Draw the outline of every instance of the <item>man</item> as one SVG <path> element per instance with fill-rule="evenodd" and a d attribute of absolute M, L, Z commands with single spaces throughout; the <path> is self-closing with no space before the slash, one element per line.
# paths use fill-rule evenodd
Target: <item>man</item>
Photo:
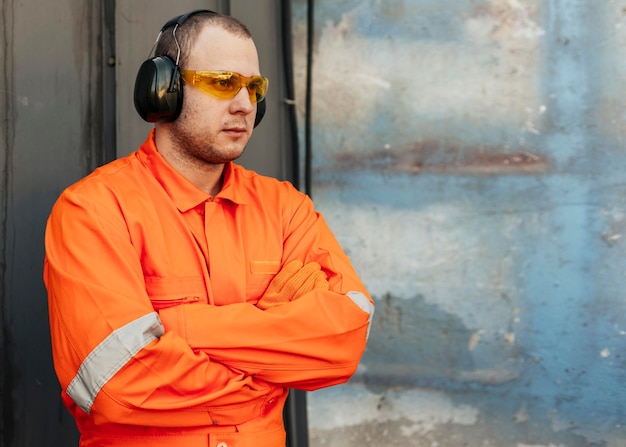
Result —
<path fill-rule="evenodd" d="M 156 57 L 146 62 L 154 68 L 164 59 L 173 65 L 166 81 L 154 79 L 146 84 L 169 84 L 167 92 L 180 92 L 180 109 L 157 116 L 155 127 L 138 151 L 104 166 L 64 191 L 54 206 L 47 225 L 44 279 L 48 292 L 54 366 L 62 387 L 62 399 L 78 423 L 82 446 L 152 446 L 273 447 L 286 445 L 282 413 L 289 388 L 312 390 L 346 382 L 356 370 L 365 346 L 374 305 L 349 261 L 309 198 L 286 183 L 258 175 L 233 163 L 244 152 L 267 89 L 267 80 L 260 75 L 257 51 L 246 27 L 233 18 L 208 11 L 195 12 L 168 22 L 157 39 Z M 145 102 L 140 89 L 134 98 L 143 117 Z"/>

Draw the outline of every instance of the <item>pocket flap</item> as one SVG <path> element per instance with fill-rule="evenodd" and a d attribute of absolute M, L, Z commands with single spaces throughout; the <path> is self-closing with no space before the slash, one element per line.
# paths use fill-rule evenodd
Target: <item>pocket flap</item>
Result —
<path fill-rule="evenodd" d="M 169 301 L 186 297 L 197 297 L 201 300 L 206 301 L 207 295 L 206 289 L 203 278 L 199 276 L 189 276 L 185 277 L 145 277 L 145 283 L 147 292 L 152 301 Z"/>
<path fill-rule="evenodd" d="M 250 260 L 250 269 L 251 273 L 258 274 L 275 274 L 279 272 L 281 265 L 280 261 L 268 261 Z"/>

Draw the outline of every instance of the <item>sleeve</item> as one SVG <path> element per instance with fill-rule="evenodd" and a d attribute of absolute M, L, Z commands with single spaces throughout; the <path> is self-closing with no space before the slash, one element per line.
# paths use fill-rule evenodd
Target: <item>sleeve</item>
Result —
<path fill-rule="evenodd" d="M 195 351 L 179 336 L 172 332 L 165 333 L 161 320 L 154 311 L 146 291 L 139 257 L 130 241 L 129 234 L 120 213 L 108 211 L 106 206 L 95 205 L 77 193 L 66 191 L 55 204 L 48 221 L 45 238 L 46 254 L 44 265 L 44 279 L 48 292 L 50 323 L 54 365 L 62 388 L 64 401 L 76 404 L 70 411 L 89 413 L 95 421 L 158 426 L 192 426 L 218 424 L 239 424 L 257 415 L 263 403 L 277 387 L 212 359 L 208 353 Z"/>
<path fill-rule="evenodd" d="M 192 347 L 225 364 L 268 382 L 297 389 L 312 390 L 345 382 L 354 374 L 364 351 L 374 307 L 372 301 L 346 255 L 331 232 L 321 215 L 314 211 L 312 201 L 304 195 L 297 208 L 289 216 L 283 251 L 283 264 L 297 258 L 306 262 L 317 261 L 329 277 L 330 291 L 313 290 L 295 301 L 263 311 L 249 304 L 232 305 L 221 308 L 200 304 L 183 305 L 161 311 L 161 317 L 166 328 L 179 332 Z M 214 322 L 211 327 L 207 327 L 206 321 Z M 217 312 L 221 318 L 214 318 Z"/>

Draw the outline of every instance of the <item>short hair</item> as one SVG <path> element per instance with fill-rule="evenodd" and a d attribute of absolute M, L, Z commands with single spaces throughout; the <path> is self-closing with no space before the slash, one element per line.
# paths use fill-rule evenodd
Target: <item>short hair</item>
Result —
<path fill-rule="evenodd" d="M 236 36 L 246 38 L 252 39 L 252 36 L 248 28 L 243 23 L 231 16 L 208 11 L 193 13 L 180 25 L 176 28 L 172 26 L 163 31 L 156 46 L 154 56 L 169 56 L 175 63 L 177 59 L 180 46 L 180 53 L 179 66 L 184 67 L 188 61 L 191 49 L 195 40 L 204 27 L 209 25 L 221 28 Z M 175 36 L 173 30 L 176 29 Z"/>

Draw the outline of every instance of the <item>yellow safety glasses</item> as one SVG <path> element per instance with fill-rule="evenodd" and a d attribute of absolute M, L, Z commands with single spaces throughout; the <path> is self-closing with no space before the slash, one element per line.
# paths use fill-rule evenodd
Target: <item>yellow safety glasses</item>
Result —
<path fill-rule="evenodd" d="M 185 83 L 192 85 L 215 97 L 223 99 L 230 99 L 236 96 L 243 87 L 247 88 L 250 100 L 253 103 L 261 101 L 265 98 L 269 82 L 268 78 L 261 76 L 257 76 L 247 77 L 235 72 L 223 71 L 207 71 L 181 70 L 180 74 Z"/>

